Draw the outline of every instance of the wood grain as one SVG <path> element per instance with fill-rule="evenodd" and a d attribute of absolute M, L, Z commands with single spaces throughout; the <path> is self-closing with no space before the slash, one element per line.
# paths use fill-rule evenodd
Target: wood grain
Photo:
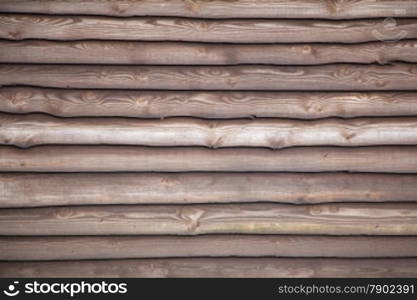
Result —
<path fill-rule="evenodd" d="M 262 204 L 184 205 L 76 206 L 21 209 L 13 208 L 0 210 L 0 235 L 10 236 L 19 235 L 45 236 L 54 235 L 156 235 L 239 234 L 302 234 L 325 235 L 417 235 L 417 203 L 391 204 L 383 204 L 379 203 L 365 204 L 359 203 L 349 204 L 339 203 L 334 204 L 299 205 L 279 204 Z"/>
<path fill-rule="evenodd" d="M 180 236 L 116 236 L 100 237 L 96 236 L 66 237 L 0 237 L 0 260 L 16 261 L 27 260 L 35 261 L 42 260 L 69 260 L 102 259 L 151 258 L 178 257 L 226 257 L 230 256 L 251 257 L 370 257 L 417 257 L 417 237 L 358 236 L 352 237 L 330 236 L 294 236 L 222 235 L 205 235 L 192 237 Z"/>
<path fill-rule="evenodd" d="M 417 277 L 417 0 L 295 0 L 118 0 L 0 0 L 0 277 L 374 277 Z"/>
<path fill-rule="evenodd" d="M 42 112 L 63 117 L 88 116 L 120 116 L 146 118 L 160 118 L 176 116 L 192 116 L 206 118 L 246 118 L 261 117 L 309 119 L 331 117 L 391 116 L 417 116 L 417 92 L 265 92 L 236 92 L 228 91 L 218 92 L 214 91 L 208 92 L 173 91 L 91 90 L 49 89 L 22 87 L 2 87 L 0 91 L 0 111 L 14 113 L 25 113 Z"/>
<path fill-rule="evenodd" d="M 276 149 L 298 146 L 320 146 L 324 145 L 343 146 L 402 145 L 417 145 L 417 118 L 360 118 L 344 120 L 340 119 L 300 120 L 276 119 L 234 120 L 206 120 L 191 118 L 178 118 L 159 120 L 144 120 L 128 118 L 58 118 L 42 114 L 22 115 L 0 114 L 0 144 L 24 147 L 49 144 L 87 144 L 97 145 L 101 144 L 159 146 L 202 146 L 210 148 L 239 147 L 265 147 Z"/>
<path fill-rule="evenodd" d="M 302 278 L 311 277 L 340 277 L 344 278 L 349 277 L 357 278 L 361 277 L 380 278 L 384 277 L 393 278 L 406 278 L 417 277 L 417 259 L 413 258 L 379 259 L 343 259 L 327 258 L 323 259 L 311 258 L 187 258 L 173 258 L 171 259 L 151 259 L 117 260 L 73 261 L 61 262 L 0 262 L 0 277 L 55 277 L 104 277 L 139 277 L 158 278 L 163 277 L 167 278 L 176 277 L 219 277 L 246 278 L 264 277 L 279 278 L 298 277 Z"/>
<path fill-rule="evenodd" d="M 14 41 L 0 40 L 0 63 L 11 63 L 98 64 L 128 64 L 175 65 L 219 65 L 252 64 L 301 65 L 309 65 L 333 63 L 377 63 L 384 64 L 394 61 L 417 62 L 417 40 L 400 41 L 390 43 L 378 42 L 355 44 L 226 44 L 181 43 L 177 42 L 139 42 L 117 41 L 75 41 L 71 42 L 34 40 Z"/>
<path fill-rule="evenodd" d="M 131 204 L 170 204 L 205 203 L 273 202 L 300 204 L 332 202 L 397 202 L 404 201 L 417 202 L 417 175 L 381 174 L 311 173 L 310 174 L 296 173 L 184 173 L 177 174 L 163 173 L 119 173 L 115 174 L 99 173 L 67 173 L 39 174 L 25 173 L 0 173 L 0 186 L 3 190 L 0 194 L 0 207 L 27 207 L 69 205 Z"/>
<path fill-rule="evenodd" d="M 123 0 L 113 1 L 91 0 L 67 0 L 63 1 L 45 0 L 1 0 L 0 5 L 0 11 L 12 13 L 67 14 L 82 15 L 137 16 L 177 16 L 211 18 L 306 18 L 335 19 L 389 17 L 417 17 L 417 8 L 414 1 L 406 0 L 397 1 L 387 0 L 368 1 L 364 0 L 354 0 L 348 1 L 334 0 L 328 1 L 300 0 L 296 1 L 286 0 L 240 0 L 236 1 L 212 0 L 208 1 L 200 0 L 172 0 L 168 1 L 158 0 L 135 1 Z"/>
<path fill-rule="evenodd" d="M 406 18 L 396 20 L 376 19 L 337 21 L 322 20 L 246 19 L 231 19 L 217 20 L 161 17 L 145 17 L 117 18 L 93 16 L 60 16 L 13 14 L 0 14 L 0 38 L 13 40 L 32 39 L 65 40 L 83 40 L 88 39 L 111 40 L 160 41 L 186 41 L 209 42 L 244 43 L 302 43 L 317 42 L 352 43 L 387 40 L 417 39 L 417 24 L 416 19 Z"/>
<path fill-rule="evenodd" d="M 215 150 L 195 147 L 161 148 L 129 146 L 42 146 L 26 149 L 20 149 L 10 146 L 0 146 L 0 171 L 5 172 L 118 172 L 124 171 L 147 172 L 233 171 L 244 172 L 264 171 L 273 172 L 315 172 L 336 171 L 398 173 L 417 173 L 417 147 L 413 146 L 381 147 L 355 147 L 351 148 L 333 147 L 307 147 L 273 150 L 258 148 L 228 148 Z"/>
<path fill-rule="evenodd" d="M 25 85 L 62 88 L 147 89 L 192 90 L 295 90 L 297 91 L 324 90 L 332 91 L 339 90 L 371 91 L 382 90 L 413 90 L 417 85 L 417 64 L 398 64 L 380 66 L 376 65 L 340 64 L 313 66 L 266 66 L 262 65 L 246 66 L 131 66 L 39 65 L 30 65 L 4 64 L 0 65 L 0 85 Z"/>

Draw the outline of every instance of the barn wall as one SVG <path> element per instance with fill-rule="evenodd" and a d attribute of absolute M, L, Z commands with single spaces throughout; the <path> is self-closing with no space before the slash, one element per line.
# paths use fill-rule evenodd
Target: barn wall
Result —
<path fill-rule="evenodd" d="M 194 1 L 4 0 L 0 2 L 0 277 L 409 277 L 417 276 L 417 1 L 363 0 L 339 1 L 280 0 Z"/>

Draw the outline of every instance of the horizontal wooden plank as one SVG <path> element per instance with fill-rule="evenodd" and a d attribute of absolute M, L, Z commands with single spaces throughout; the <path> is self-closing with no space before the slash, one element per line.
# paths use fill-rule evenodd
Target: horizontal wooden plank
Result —
<path fill-rule="evenodd" d="M 38 65 L 0 64 L 0 85 L 25 85 L 62 88 L 151 89 L 188 90 L 291 90 L 299 91 L 318 90 L 326 90 L 330 91 L 339 90 L 371 91 L 378 90 L 413 90 L 417 85 L 417 64 L 396 63 L 391 65 L 375 65 L 337 64 L 314 66 L 267 66 L 263 65 L 223 66 L 123 66 L 69 65 Z"/>
<path fill-rule="evenodd" d="M 230 204 L 216 205 L 212 204 L 200 205 L 166 205 L 78 206 L 35 208 L 13 208 L 0 210 L 0 235 L 10 236 L 19 235 L 130 235 L 161 235 L 232 234 L 297 234 L 330 235 L 417 235 L 417 203 L 386 204 L 376 203 L 368 204 L 358 203 L 352 204 L 338 203 L 335 204 L 297 205 L 283 204 Z"/>
<path fill-rule="evenodd" d="M 116 18 L 92 16 L 59 16 L 15 14 L 0 14 L 0 38 L 13 40 L 32 39 L 67 40 L 83 40 L 88 39 L 109 40 L 174 41 L 219 42 L 248 43 L 301 43 L 318 42 L 351 43 L 388 40 L 413 39 L 417 38 L 417 24 L 416 19 L 408 18 L 399 19 L 390 24 L 384 18 L 378 19 L 338 21 L 315 20 L 251 19 L 236 19 L 216 20 L 183 18 L 151 17 Z"/>
<path fill-rule="evenodd" d="M 79 173 L 75 174 L 67 173 L 42 174 L 24 173 L 0 173 L 0 186 L 3 190 L 0 194 L 0 207 L 27 207 L 69 205 L 130 204 L 155 204 L 172 203 L 176 204 L 199 203 L 271 202 L 295 203 L 299 204 L 333 202 L 382 202 L 417 201 L 417 175 L 381 174 L 312 173 L 308 174 L 296 173 L 186 173 L 179 174 L 161 173 L 119 173 L 115 174 L 99 173 Z"/>
<path fill-rule="evenodd" d="M 417 116 L 417 92 L 262 92 L 234 92 L 228 91 L 218 92 L 214 91 L 208 92 L 175 91 L 89 90 L 48 89 L 24 87 L 2 87 L 0 91 L 0 111 L 14 113 L 24 113 L 41 112 L 63 117 L 86 116 L 120 116 L 146 118 L 160 118 L 176 116 L 192 116 L 206 118 L 231 118 L 264 117 L 309 119 L 331 117 L 392 116 Z"/>
<path fill-rule="evenodd" d="M 258 148 L 240 148 L 212 149 L 192 147 L 166 148 L 127 146 L 42 146 L 26 149 L 21 149 L 10 146 L 0 146 L 0 171 L 5 172 L 106 172 L 127 171 L 146 172 L 227 171 L 246 172 L 250 171 L 289 172 L 315 172 L 334 171 L 400 173 L 417 173 L 417 147 L 413 146 L 381 147 L 355 147 L 351 148 L 333 147 L 307 147 L 273 150 Z"/>
<path fill-rule="evenodd" d="M 74 237 L 0 237 L 0 260 L 16 261 L 27 260 L 69 260 L 102 259 L 151 258 L 178 257 L 226 257 L 230 256 L 251 257 L 267 256 L 272 257 L 391 257 L 417 257 L 417 237 L 357 236 L 353 237 L 339 236 L 287 236 L 227 235 L 205 235 L 193 237 L 177 236 L 116 236 L 100 237 L 96 236 Z"/>
<path fill-rule="evenodd" d="M 299 146 L 320 146 L 324 145 L 343 146 L 402 145 L 417 145 L 417 118 L 371 118 L 303 120 L 273 119 L 239 120 L 207 120 L 191 118 L 173 118 L 161 120 L 145 120 L 129 118 L 58 118 L 42 114 L 20 115 L 13 115 L 0 113 L 0 144 L 24 147 L 49 144 L 125 145 L 164 146 L 202 146 L 212 148 L 237 147 L 266 147 L 275 149 Z"/>
<path fill-rule="evenodd" d="M 228 1 L 221 0 L 201 1 L 172 0 L 168 1 L 159 0 L 135 1 L 123 0 L 113 1 L 91 0 L 66 0 L 62 1 L 48 0 L 1 0 L 0 5 L 0 11 L 12 13 L 66 14 L 83 15 L 136 16 L 177 16 L 211 18 L 322 18 L 334 19 L 357 18 L 392 17 L 417 17 L 417 6 L 413 0 L 386 0 L 368 1 L 364 0 L 354 1 L 341 1 L 333 0 L 324 2 L 320 1 L 306 0 L 299 1 L 283 0 L 278 1 L 274 0 L 250 0 Z"/>
<path fill-rule="evenodd" d="M 298 277 L 302 278 L 309 277 L 350 277 L 357 278 L 361 277 L 380 278 L 384 277 L 393 278 L 409 278 L 417 276 L 417 258 L 379 259 L 345 259 L 327 258 L 323 259 L 315 258 L 193 258 L 173 258 L 171 259 L 151 259 L 117 260 L 74 261 L 60 262 L 0 262 L 0 277 L 48 277 L 52 278 L 61 277 L 108 277 L 139 277 L 143 278 L 172 277 L 220 277 L 245 278 L 264 277 L 279 278 Z"/>
<path fill-rule="evenodd" d="M 0 40 L 0 63 L 53 63 L 64 64 L 68 63 L 79 64 L 130 64 L 173 65 L 218 65 L 251 64 L 302 65 L 309 65 L 333 63 L 386 63 L 394 61 L 417 62 L 417 40 L 408 40 L 389 43 L 379 42 L 355 44 L 255 44 L 214 44 L 163 42 L 92 41 L 74 41 L 70 42 L 34 40 L 14 41 Z"/>

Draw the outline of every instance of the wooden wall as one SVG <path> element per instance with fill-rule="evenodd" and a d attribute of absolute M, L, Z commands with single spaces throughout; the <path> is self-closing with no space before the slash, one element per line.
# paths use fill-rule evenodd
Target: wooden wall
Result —
<path fill-rule="evenodd" d="M 101 1 L 97 0 L 1 0 L 0 11 L 0 277 L 417 277 L 417 0 L 292 1 L 288 0 L 142 0 Z"/>

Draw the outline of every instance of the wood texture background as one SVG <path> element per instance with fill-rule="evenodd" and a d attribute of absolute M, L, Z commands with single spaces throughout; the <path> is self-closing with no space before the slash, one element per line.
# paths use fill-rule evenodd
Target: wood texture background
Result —
<path fill-rule="evenodd" d="M 397 116 L 417 116 L 417 92 L 411 92 L 266 92 L 260 92 L 212 91 L 208 92 L 176 91 L 99 90 L 50 89 L 23 87 L 1 87 L 0 92 L 0 107 L 1 111 L 17 114 L 26 113 L 40 112 L 63 117 L 86 116 L 118 116 L 146 118 L 161 118 L 177 116 L 192 116 L 204 118 L 249 118 L 262 117 L 312 119 L 330 117 Z"/>
<path fill-rule="evenodd" d="M 347 90 L 367 91 L 382 90 L 413 90 L 417 85 L 417 64 L 396 63 L 392 65 L 386 65 L 334 64 L 315 66 L 266 66 L 262 65 L 224 66 L 122 66 L 46 65 L 4 64 L 0 65 L 0 85 L 24 85 L 63 88 L 134 89 L 189 90 L 305 90 L 326 90 L 330 91 Z"/>
<path fill-rule="evenodd" d="M 171 205 L 121 206 L 81 206 L 25 209 L 6 209 L 0 211 L 0 235 L 139 235 L 160 234 L 187 235 L 220 233 L 229 234 L 303 234 L 346 235 L 417 235 L 417 203 L 397 204 L 338 204 L 329 204 L 298 206 L 283 204 L 240 204 L 218 205 L 187 205 L 183 206 Z"/>
<path fill-rule="evenodd" d="M 190 118 L 184 118 L 160 120 L 145 120 L 114 118 L 79 118 L 63 119 L 37 114 L 20 116 L 0 113 L 0 126 L 2 130 L 0 136 L 0 143 L 6 145 L 13 145 L 21 147 L 49 144 L 106 144 L 156 146 L 202 146 L 210 148 L 237 147 L 266 147 L 275 149 L 299 146 L 318 146 L 322 145 L 345 146 L 402 145 L 417 145 L 417 118 L 387 118 L 383 119 L 373 118 L 359 118 L 346 120 L 334 119 L 325 119 L 310 121 L 279 119 L 233 120 L 205 120 Z"/>
<path fill-rule="evenodd" d="M 176 16 L 210 18 L 300 18 L 345 19 L 387 17 L 417 17 L 417 8 L 414 2 L 409 0 L 379 0 L 375 1 L 359 0 L 344 1 L 336 0 L 330 0 L 325 2 L 310 0 L 300 0 L 296 1 L 288 0 L 247 0 L 231 1 L 217 0 L 213 1 L 195 0 L 191 1 L 177 0 L 164 1 L 158 0 L 135 1 L 123 0 L 113 1 L 91 0 L 1 0 L 0 11 L 11 13 L 16 12 L 25 13 L 60 14 L 87 15 L 132 16 Z"/>
<path fill-rule="evenodd" d="M 417 202 L 417 175 L 396 174 L 296 173 L 217 173 L 102 173 L 54 173 L 50 174 L 14 173 L 0 173 L 0 181 L 3 191 L 0 195 L 0 207 L 29 207 L 79 205 L 121 204 L 167 204 L 212 203 L 269 202 L 300 204 L 343 202 Z"/>
<path fill-rule="evenodd" d="M 408 278 L 417 276 L 417 259 L 413 258 L 379 259 L 352 259 L 330 258 L 300 258 L 296 259 L 286 258 L 167 258 L 161 259 L 111 260 L 76 261 L 60 262 L 0 262 L 0 277 L 114 277 L 144 277 L 148 278 L 171 277 L 235 277 L 244 278 L 263 277 L 267 278 L 296 277 L 304 278 L 309 277 L 343 277 L 367 277 L 374 278 L 393 277 Z"/>
<path fill-rule="evenodd" d="M 169 0 L 118 1 L 85 0 L 4 0 L 0 2 L 0 277 L 417 277 L 417 1 L 411 0 L 296 0 Z"/>
<path fill-rule="evenodd" d="M 159 17 L 147 17 L 115 18 L 99 16 L 61 16 L 14 14 L 0 14 L 0 38 L 13 40 L 32 39 L 71 40 L 84 40 L 88 39 L 109 40 L 173 41 L 235 43 L 299 43 L 316 42 L 355 43 L 377 41 L 385 38 L 389 39 L 397 37 L 412 39 L 417 38 L 417 27 L 416 18 L 406 18 L 397 20 L 395 30 L 389 27 L 384 26 L 384 19 L 353 20 L 341 21 L 312 20 L 254 19 L 230 19 L 218 20 Z"/>
<path fill-rule="evenodd" d="M 324 172 L 339 171 L 362 172 L 403 173 L 417 173 L 417 146 L 399 146 L 391 147 L 387 146 L 363 147 L 300 147 L 275 150 L 259 148 L 240 148 L 210 149 L 198 147 L 150 147 L 128 146 L 40 146 L 27 149 L 21 149 L 10 146 L 0 146 L 0 168 L 7 172 L 120 172 L 124 171 L 137 172 L 190 172 L 194 171 L 231 172 Z"/>
<path fill-rule="evenodd" d="M 138 42 L 116 41 L 54 41 L 34 40 L 12 41 L 0 40 L 0 46 L 2 50 L 0 54 L 0 61 L 4 63 L 38 63 L 43 64 L 54 63 L 65 64 L 70 62 L 80 64 L 128 64 L 175 65 L 218 65 L 251 64 L 302 65 L 312 65 L 332 63 L 376 63 L 385 64 L 391 62 L 399 61 L 417 63 L 417 40 L 401 40 L 397 42 L 387 43 L 376 42 L 356 44 L 324 44 L 316 43 L 294 44 L 215 44 L 168 42 Z"/>
<path fill-rule="evenodd" d="M 148 258 L 181 257 L 225 257 L 232 256 L 255 257 L 338 257 L 354 258 L 369 257 L 375 258 L 398 257 L 413 257 L 417 255 L 417 238 L 413 236 L 315 236 L 298 236 L 276 235 L 263 236 L 255 235 L 203 235 L 194 237 L 182 236 L 108 236 L 46 237 L 0 237 L 0 260 L 30 261 L 47 260 L 108 259 Z"/>

